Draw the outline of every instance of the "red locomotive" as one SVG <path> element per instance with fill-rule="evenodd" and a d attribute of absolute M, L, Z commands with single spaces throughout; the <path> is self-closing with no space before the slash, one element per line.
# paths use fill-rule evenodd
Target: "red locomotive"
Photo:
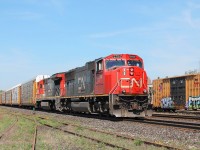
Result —
<path fill-rule="evenodd" d="M 57 73 L 48 78 L 46 78 L 37 83 L 36 104 L 37 107 L 42 107 L 47 106 L 53 109 L 62 111 L 77 112 L 82 112 L 104 114 L 109 114 L 113 116 L 120 117 L 143 117 L 147 115 L 151 115 L 151 111 L 148 110 L 149 104 L 148 102 L 147 77 L 142 58 L 136 55 L 132 54 L 113 54 L 106 57 L 97 59 L 86 63 L 85 66 L 76 68 L 68 71 L 67 72 Z"/>

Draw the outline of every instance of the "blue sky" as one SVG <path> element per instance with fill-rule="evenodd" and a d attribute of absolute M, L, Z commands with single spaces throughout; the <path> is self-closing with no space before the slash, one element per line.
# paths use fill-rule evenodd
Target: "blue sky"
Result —
<path fill-rule="evenodd" d="M 17 84 L 28 80 L 39 74 L 46 74 L 50 75 L 57 72 L 66 71 L 75 67 L 82 66 L 88 61 L 114 53 L 123 53 L 138 54 L 144 59 L 146 71 L 151 79 L 168 76 L 181 75 L 190 70 L 199 69 L 200 53 L 200 0 L 102 0 L 0 0 L 0 89 L 5 90 Z"/>

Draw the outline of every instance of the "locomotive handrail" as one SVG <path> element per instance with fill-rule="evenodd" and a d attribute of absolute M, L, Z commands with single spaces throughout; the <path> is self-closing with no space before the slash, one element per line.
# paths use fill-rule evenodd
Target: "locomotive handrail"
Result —
<path fill-rule="evenodd" d="M 117 89 L 118 85 L 121 80 L 122 79 L 118 80 L 118 81 L 113 87 L 109 93 L 109 101 L 110 105 L 109 106 L 110 110 L 112 110 L 111 106 L 113 103 L 113 94 L 116 89 Z"/>
<path fill-rule="evenodd" d="M 118 80 L 118 81 L 115 85 L 114 87 L 113 85 L 113 87 L 109 93 L 109 95 L 113 93 L 114 93 L 114 92 L 118 86 L 118 85 L 121 80 L 122 79 Z M 112 91 L 113 91 L 113 92 L 112 93 Z"/>

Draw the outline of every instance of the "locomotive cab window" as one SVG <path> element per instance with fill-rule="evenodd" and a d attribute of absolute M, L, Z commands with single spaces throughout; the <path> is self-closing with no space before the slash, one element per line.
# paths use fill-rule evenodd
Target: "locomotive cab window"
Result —
<path fill-rule="evenodd" d="M 125 66 L 125 61 L 123 60 L 107 60 L 106 63 L 106 69 L 112 69 L 116 68 L 120 66 Z"/>
<path fill-rule="evenodd" d="M 98 72 L 103 70 L 103 61 L 101 60 L 97 62 L 97 69 L 96 67 L 97 72 Z"/>
<path fill-rule="evenodd" d="M 136 66 L 142 68 L 143 68 L 143 65 L 141 61 L 129 60 L 127 62 L 128 66 Z"/>

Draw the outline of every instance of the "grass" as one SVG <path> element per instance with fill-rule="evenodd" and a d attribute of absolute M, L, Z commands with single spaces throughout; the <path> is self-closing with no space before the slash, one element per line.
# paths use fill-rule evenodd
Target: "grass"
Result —
<path fill-rule="evenodd" d="M 34 135 L 35 123 L 31 121 L 24 118 L 19 118 L 18 116 L 18 121 L 14 127 L 9 131 L 8 132 L 3 138 L 0 142 L 0 149 L 3 150 L 8 150 L 17 149 L 21 150 L 26 149 L 28 150 L 32 148 L 32 144 Z M 6 115 L 3 117 L 8 119 L 5 119 L 5 122 L 9 123 L 10 121 L 8 120 L 12 118 L 8 117 L 5 117 L 8 115 Z M 0 123 L 1 126 L 3 124 L 1 123 Z M 2 123 L 5 124 L 7 123 Z"/>
<path fill-rule="evenodd" d="M 141 146 L 144 142 L 138 139 L 135 139 L 134 141 L 134 145 L 137 146 Z"/>
<path fill-rule="evenodd" d="M 97 143 L 93 141 L 83 138 L 85 137 L 80 137 L 73 135 L 68 134 L 61 131 L 55 130 L 41 125 L 46 124 L 56 127 L 62 126 L 62 123 L 59 123 L 60 119 L 47 116 L 48 120 L 39 118 L 39 115 L 30 115 L 26 118 L 35 119 L 40 125 L 38 128 L 38 134 L 36 144 L 36 149 L 40 149 L 45 150 L 45 149 L 52 150 L 56 149 L 57 150 L 73 149 L 77 150 L 81 149 L 82 150 L 91 150 L 96 149 L 101 150 L 108 149 L 118 149 L 116 148 L 112 148 L 107 146 L 103 143 Z M 0 140 L 0 150 L 14 150 L 12 149 L 27 150 L 32 149 L 32 145 L 35 129 L 35 122 L 30 120 L 23 117 L 18 117 L 18 121 L 17 123 L 3 140 Z M 82 135 L 91 137 L 123 147 L 130 149 L 134 149 L 138 150 L 142 149 L 149 150 L 160 149 L 164 148 L 159 148 L 152 146 L 145 145 L 139 138 L 133 141 L 106 134 L 88 130 L 82 126 L 80 122 L 73 121 L 69 120 L 65 120 L 66 124 L 67 123 L 78 125 L 77 127 L 71 126 L 66 126 L 67 130 L 75 132 Z M 1 114 L 0 123 L 0 134 L 2 130 L 2 132 L 15 121 L 14 116 L 7 114 L 12 113 L 5 110 L 0 109 L 0 116 Z M 14 114 L 20 115 L 20 112 Z"/>
<path fill-rule="evenodd" d="M 44 124 L 50 125 L 54 127 L 59 127 L 61 124 L 62 126 L 62 124 L 54 120 L 48 120 L 37 118 L 35 119 L 41 124 L 46 125 Z"/>
<path fill-rule="evenodd" d="M 115 136 L 88 130 L 82 126 L 77 125 L 80 123 L 76 123 L 74 122 L 72 123 L 79 126 L 71 126 L 70 125 L 70 130 L 71 130 L 76 133 L 86 136 L 93 137 L 93 138 L 101 140 L 105 142 L 109 142 L 113 144 L 115 144 L 119 146 L 128 148 L 129 149 L 145 149 L 149 150 L 160 149 L 164 149 L 162 148 L 158 148 L 154 146 L 148 146 L 143 143 L 144 142 L 138 139 L 134 140 L 134 141 L 121 138 Z M 79 147 L 80 145 L 82 150 L 83 149 L 84 146 L 86 150 L 91 148 L 91 142 L 89 142 L 88 140 L 82 137 L 77 137 L 75 138 L 67 139 L 67 141 L 71 141 L 75 145 Z M 50 141 L 55 142 L 56 138 L 57 139 L 61 139 L 57 136 L 58 134 L 57 134 L 54 139 L 55 140 L 41 140 L 40 138 L 40 141 L 44 141 L 45 142 L 38 144 L 41 146 L 40 148 L 54 149 L 55 147 L 53 146 L 54 144 L 57 145 L 63 145 L 61 144 L 55 144 L 55 143 L 52 145 L 52 143 L 48 143 L 45 141 Z M 55 127 L 62 125 L 57 119 L 49 118 L 47 119 L 49 120 L 40 120 L 40 123 L 47 124 L 48 124 Z M 96 143 L 94 149 L 107 149 L 104 143 Z M 68 137 L 72 136 L 73 135 L 68 135 Z M 43 139 L 47 138 L 48 137 L 43 137 Z M 73 140 L 73 139 L 77 139 L 78 140 Z M 68 123 L 70 122 L 68 121 L 67 121 Z M 59 134 L 60 136 L 61 134 L 61 133 Z M 93 143 L 95 143 L 96 142 L 92 142 Z M 58 148 L 58 147 L 56 148 L 57 150 Z M 59 132 L 61 131 L 56 131 Z M 48 146 L 51 145 L 50 147 Z"/>
<path fill-rule="evenodd" d="M 14 117 L 7 114 L 0 113 L 1 117 L 0 124 L 0 134 L 8 128 L 14 123 L 15 119 Z"/>

